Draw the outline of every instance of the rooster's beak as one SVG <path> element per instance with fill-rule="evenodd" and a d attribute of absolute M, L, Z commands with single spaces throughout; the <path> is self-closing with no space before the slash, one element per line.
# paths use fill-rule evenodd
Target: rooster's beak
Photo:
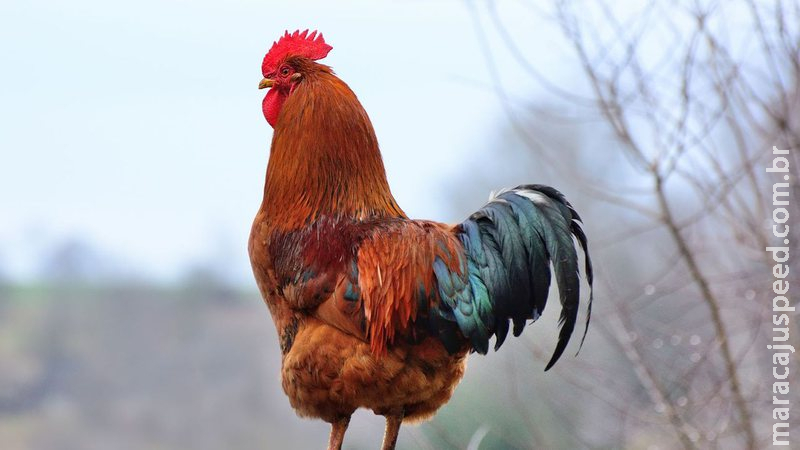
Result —
<path fill-rule="evenodd" d="M 265 78 L 260 81 L 260 82 L 258 86 L 259 89 L 269 88 L 273 86 L 274 82 L 274 80 L 266 78 Z"/>

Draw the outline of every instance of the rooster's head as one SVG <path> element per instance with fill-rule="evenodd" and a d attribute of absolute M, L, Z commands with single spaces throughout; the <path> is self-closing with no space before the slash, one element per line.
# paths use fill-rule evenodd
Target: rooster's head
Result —
<path fill-rule="evenodd" d="M 270 88 L 262 104 L 264 115 L 269 124 L 274 127 L 284 101 L 303 79 L 307 72 L 317 66 L 313 61 L 324 58 L 332 48 L 330 45 L 326 44 L 321 33 L 315 31 L 309 34 L 308 30 L 302 32 L 298 30 L 291 34 L 287 31 L 278 41 L 274 43 L 264 58 L 262 65 L 262 73 L 264 77 L 259 84 L 259 89 Z"/>

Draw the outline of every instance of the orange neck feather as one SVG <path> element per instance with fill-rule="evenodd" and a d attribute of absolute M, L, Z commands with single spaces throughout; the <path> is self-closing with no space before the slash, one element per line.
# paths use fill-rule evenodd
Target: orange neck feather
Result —
<path fill-rule="evenodd" d="M 333 74 L 327 66 L 309 62 L 309 70 L 305 70 L 303 80 L 285 101 L 276 122 L 266 177 L 265 193 L 262 208 L 267 220 L 275 229 L 288 230 L 299 228 L 324 216 L 363 219 L 373 217 L 405 217 L 390 192 L 374 129 L 364 109 L 350 88 Z"/>

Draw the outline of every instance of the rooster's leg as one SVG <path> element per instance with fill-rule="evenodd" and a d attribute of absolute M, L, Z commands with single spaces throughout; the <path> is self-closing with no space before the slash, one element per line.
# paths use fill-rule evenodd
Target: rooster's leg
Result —
<path fill-rule="evenodd" d="M 403 409 L 385 415 L 386 419 L 386 427 L 382 446 L 382 450 L 394 450 L 397 440 L 400 427 L 404 414 Z"/>
<path fill-rule="evenodd" d="M 346 416 L 336 420 L 332 423 L 332 427 L 329 441 L 328 450 L 341 450 L 345 433 L 349 424 L 350 416 Z"/>

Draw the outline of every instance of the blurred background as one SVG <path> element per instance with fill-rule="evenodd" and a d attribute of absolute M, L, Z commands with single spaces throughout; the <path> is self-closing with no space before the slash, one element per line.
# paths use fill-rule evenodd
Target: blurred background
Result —
<path fill-rule="evenodd" d="M 542 369 L 554 345 L 556 314 L 552 307 L 536 326 L 488 357 L 474 357 L 452 401 L 430 423 L 402 428 L 400 449 L 589 449 L 762 448 L 771 443 L 771 264 L 765 249 L 771 242 L 771 178 L 765 172 L 773 145 L 791 149 L 792 217 L 799 217 L 796 179 L 800 136 L 800 6 L 797 1 L 721 0 L 591 2 L 574 0 L 273 2 L 252 0 L 139 2 L 8 0 L 0 3 L 0 152 L 0 447 L 7 449 L 321 449 L 327 441 L 327 424 L 296 418 L 279 386 L 279 349 L 273 325 L 253 282 L 246 250 L 247 234 L 260 201 L 272 130 L 261 114 L 260 63 L 270 44 L 287 29 L 320 29 L 334 49 L 326 60 L 360 97 L 376 128 L 394 195 L 410 216 L 456 223 L 482 205 L 491 190 L 535 181 L 561 189 L 583 215 L 597 272 L 594 314 L 585 346 L 545 374 Z M 378 448 L 384 420 L 362 411 L 355 416 L 345 443 L 351 449 Z M 797 254 L 798 227 L 791 227 L 792 254 Z M 796 315 L 790 343 L 800 347 Z M 791 422 L 799 436 L 800 413 Z"/>

